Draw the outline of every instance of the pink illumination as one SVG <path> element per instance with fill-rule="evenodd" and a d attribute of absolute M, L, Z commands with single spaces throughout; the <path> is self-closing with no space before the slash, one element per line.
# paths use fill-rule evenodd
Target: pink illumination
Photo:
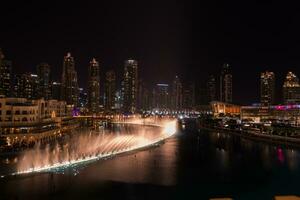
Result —
<path fill-rule="evenodd" d="M 284 162 L 284 156 L 283 152 L 281 148 L 278 148 L 277 151 L 277 157 L 281 164 L 282 163 Z"/>

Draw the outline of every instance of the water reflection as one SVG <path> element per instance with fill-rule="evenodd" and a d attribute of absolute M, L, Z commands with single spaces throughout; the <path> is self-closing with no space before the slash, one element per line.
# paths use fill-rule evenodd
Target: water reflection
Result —
<path fill-rule="evenodd" d="M 272 151 L 272 147 L 271 147 L 267 145 L 262 147 L 261 156 L 261 160 L 264 168 L 269 169 L 272 167 L 272 157 L 271 153 Z"/>
<path fill-rule="evenodd" d="M 295 171 L 298 167 L 299 169 L 299 152 L 292 149 L 287 149 L 286 152 L 287 163 L 290 170 Z"/>
<path fill-rule="evenodd" d="M 186 130 L 156 147 L 121 155 L 111 159 L 99 161 L 82 168 L 70 169 L 63 174 L 41 174 L 20 179 L 7 180 L 5 183 L 0 181 L 0 187 L 5 189 L 4 196 L 12 197 L 16 196 L 26 198 L 38 194 L 42 197 L 51 194 L 62 195 L 67 198 L 85 198 L 88 193 L 96 198 L 103 197 L 119 197 L 116 199 L 142 199 L 150 196 L 154 198 L 169 194 L 170 198 L 191 196 L 204 197 L 211 197 L 217 195 L 244 197 L 251 193 L 257 200 L 263 193 L 268 200 L 277 194 L 299 194 L 298 182 L 300 177 L 299 154 L 299 149 L 241 138 L 227 133 L 200 130 L 199 132 L 186 129 Z M 146 135 L 156 130 L 149 127 L 141 133 Z M 112 127 L 112 132 L 118 132 L 118 128 Z M 133 127 L 124 126 L 129 132 Z M 177 197 L 179 192 L 181 196 Z"/>
<path fill-rule="evenodd" d="M 216 154 L 217 158 L 219 161 L 218 165 L 221 171 L 226 171 L 226 170 L 229 166 L 229 152 L 224 150 L 225 149 L 216 149 Z"/>
<path fill-rule="evenodd" d="M 263 167 L 262 169 L 267 171 L 273 169 L 278 168 L 280 164 L 283 167 L 287 166 L 288 170 L 292 171 L 299 170 L 299 150 L 291 147 L 288 148 L 281 145 L 275 145 L 260 141 L 254 141 L 236 136 L 230 135 L 228 133 L 216 132 L 204 133 L 208 134 L 209 142 L 213 145 L 215 149 L 215 153 L 217 160 L 219 164 L 219 169 L 224 170 L 222 171 L 230 170 L 231 164 L 240 165 L 239 161 L 247 160 L 249 162 L 256 162 L 257 165 L 261 165 Z"/>
<path fill-rule="evenodd" d="M 101 180 L 104 181 L 108 180 L 113 181 L 119 182 L 134 183 L 142 183 L 164 185 L 172 185 L 176 184 L 176 155 L 177 139 L 171 137 L 168 141 L 168 145 L 163 144 L 155 148 L 152 148 L 146 151 L 135 152 L 134 154 L 130 154 L 125 156 L 120 156 L 116 159 L 108 160 L 104 162 L 100 162 L 88 168 L 84 169 L 81 173 L 81 177 L 85 179 L 97 181 Z"/>

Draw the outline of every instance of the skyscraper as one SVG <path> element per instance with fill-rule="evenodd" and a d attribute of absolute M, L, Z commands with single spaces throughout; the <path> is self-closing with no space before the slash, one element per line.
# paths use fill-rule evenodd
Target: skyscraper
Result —
<path fill-rule="evenodd" d="M 25 73 L 27 74 L 17 75 L 15 77 L 14 91 L 15 95 L 13 96 L 20 98 L 34 99 L 38 99 L 39 97 L 39 93 L 40 89 L 39 88 L 40 84 L 39 82 L 39 78 L 37 74 Z"/>
<path fill-rule="evenodd" d="M 207 92 L 208 100 L 209 102 L 217 100 L 216 99 L 216 81 L 215 76 L 211 75 L 210 74 L 207 84 Z"/>
<path fill-rule="evenodd" d="M 51 98 L 57 100 L 61 100 L 61 95 L 62 97 L 61 92 L 62 92 L 61 87 L 61 83 L 59 82 L 52 82 L 51 91 Z"/>
<path fill-rule="evenodd" d="M 232 77 L 231 70 L 229 64 L 224 64 L 222 68 L 221 74 L 220 77 L 220 101 L 231 103 L 232 101 Z"/>
<path fill-rule="evenodd" d="M 88 100 L 88 95 L 83 88 L 79 88 L 79 107 L 84 108 L 86 108 Z"/>
<path fill-rule="evenodd" d="M 125 61 L 124 74 L 124 99 L 123 108 L 124 112 L 131 113 L 135 113 L 137 110 L 137 98 L 138 92 L 137 94 L 138 88 L 138 64 L 136 60 L 127 60 Z"/>
<path fill-rule="evenodd" d="M 150 102 L 151 106 L 152 109 L 157 107 L 157 102 L 156 104 L 157 98 L 157 93 L 155 88 L 153 88 L 151 94 Z"/>
<path fill-rule="evenodd" d="M 123 105 L 123 97 L 122 93 L 123 94 L 121 89 L 120 89 L 116 90 L 116 92 L 115 97 L 116 95 L 115 104 L 115 109 L 116 111 L 120 111 L 122 109 Z"/>
<path fill-rule="evenodd" d="M 10 61 L 3 59 L 5 58 L 3 53 L 2 52 L 1 48 L 0 50 L 0 95 L 4 95 L 8 97 L 12 95 L 11 92 L 12 86 L 11 81 L 12 83 L 12 65 Z"/>
<path fill-rule="evenodd" d="M 111 111 L 115 109 L 115 105 L 116 91 L 116 76 L 114 71 L 110 70 L 111 71 L 106 72 L 105 85 L 105 104 L 105 108 L 107 111 Z"/>
<path fill-rule="evenodd" d="M 142 110 L 147 111 L 145 110 L 150 110 L 152 108 L 151 103 L 151 98 L 150 94 L 151 95 L 148 89 L 144 86 L 142 89 L 141 107 Z"/>
<path fill-rule="evenodd" d="M 183 108 L 186 109 L 193 109 L 195 104 L 195 86 L 194 84 L 190 84 L 186 86 L 185 86 L 183 90 Z"/>
<path fill-rule="evenodd" d="M 100 73 L 99 64 L 94 57 L 90 62 L 88 70 L 88 104 L 89 112 L 94 113 L 95 113 L 99 112 L 100 96 Z"/>
<path fill-rule="evenodd" d="M 49 64 L 45 63 L 40 63 L 37 67 L 37 74 L 40 80 L 39 81 L 40 86 L 39 87 L 40 91 L 39 92 L 39 96 L 47 100 L 50 99 L 51 99 L 51 79 L 50 68 Z"/>
<path fill-rule="evenodd" d="M 169 101 L 170 100 L 169 95 L 169 86 L 168 84 L 164 84 L 160 83 L 162 84 L 157 84 L 156 87 L 156 108 L 163 109 L 168 109 L 170 104 Z"/>
<path fill-rule="evenodd" d="M 66 101 L 68 103 L 66 104 L 77 106 L 78 104 L 78 95 L 79 90 L 78 88 L 77 73 L 75 69 L 75 64 L 74 59 L 69 52 L 67 54 L 64 58 L 63 64 L 62 79 L 62 83 L 61 81 L 62 87 L 62 91 L 61 93 L 62 97 L 61 99 Z"/>
<path fill-rule="evenodd" d="M 22 94 L 22 76 L 19 74 L 17 74 L 13 76 L 13 97 L 15 97 L 20 98 Z"/>
<path fill-rule="evenodd" d="M 292 72 L 288 72 L 286 76 L 286 78 L 283 85 L 283 94 L 284 104 L 295 104 L 300 103 L 300 86 L 298 77 L 293 73 Z"/>
<path fill-rule="evenodd" d="M 173 82 L 172 89 L 172 101 L 171 99 L 172 104 L 172 108 L 176 110 L 178 110 L 182 108 L 182 82 L 181 84 L 180 80 L 178 76 L 175 76 L 175 78 Z"/>
<path fill-rule="evenodd" d="M 140 79 L 138 83 L 138 90 L 137 107 L 139 111 L 144 111 L 149 110 L 152 106 L 150 98 L 150 93 L 146 85 L 144 80 Z"/>
<path fill-rule="evenodd" d="M 201 106 L 206 105 L 208 105 L 209 104 L 211 100 L 210 99 L 209 89 L 208 85 L 208 81 L 204 82 L 204 81 L 200 83 L 199 84 L 196 91 L 195 90 L 196 94 L 196 101 L 198 106 L 201 105 Z"/>
<path fill-rule="evenodd" d="M 275 76 L 273 72 L 271 72 L 265 71 L 267 72 L 262 72 L 260 78 L 260 94 L 261 104 L 265 106 L 267 106 L 271 105 L 275 103 Z"/>
<path fill-rule="evenodd" d="M 139 79 L 138 84 L 138 89 L 137 104 L 137 109 L 139 110 L 143 110 L 143 92 L 145 87 L 144 82 L 142 79 Z"/>

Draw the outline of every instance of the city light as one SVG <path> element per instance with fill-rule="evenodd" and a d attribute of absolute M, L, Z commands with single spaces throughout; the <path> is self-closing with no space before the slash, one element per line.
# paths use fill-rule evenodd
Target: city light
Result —
<path fill-rule="evenodd" d="M 299 50 L 300 18 L 298 5 L 281 1 L 221 2 L 203 1 L 183 1 L 166 0 L 158 2 L 148 1 L 75 1 L 71 2 L 63 1 L 56 2 L 3 1 L 1 5 L 0 58 L 0 177 L 1 199 L 142 199 L 265 199 L 280 199 L 274 195 L 291 194 L 286 199 L 294 199 L 295 195 L 300 195 L 299 185 L 300 165 L 300 63 Z"/>

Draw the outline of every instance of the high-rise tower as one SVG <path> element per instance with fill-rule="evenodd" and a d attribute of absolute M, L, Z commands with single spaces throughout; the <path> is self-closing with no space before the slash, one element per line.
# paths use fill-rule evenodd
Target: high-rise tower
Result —
<path fill-rule="evenodd" d="M 224 64 L 221 72 L 220 79 L 220 101 L 227 102 L 227 103 L 231 103 L 232 101 L 232 75 L 231 70 L 229 64 Z"/>
<path fill-rule="evenodd" d="M 100 97 L 100 73 L 99 64 L 94 57 L 90 62 L 88 70 L 88 104 L 89 112 L 93 113 L 97 113 L 99 111 Z"/>
<path fill-rule="evenodd" d="M 39 90 L 39 97 L 41 97 L 47 100 L 50 99 L 51 99 L 51 73 L 49 64 L 45 63 L 40 63 L 37 67 L 37 74 L 39 78 L 39 85 L 40 83 Z"/>
<path fill-rule="evenodd" d="M 1 48 L 0 51 L 0 95 L 3 95 L 8 97 L 12 95 L 11 91 L 12 87 L 12 72 L 12 65 L 10 61 L 6 60 L 5 61 L 4 53 L 3 55 Z"/>
<path fill-rule="evenodd" d="M 77 73 L 75 69 L 75 64 L 74 59 L 69 52 L 64 58 L 63 65 L 62 80 L 61 85 L 62 83 L 62 91 L 61 93 L 62 97 L 61 99 L 66 101 L 68 103 L 66 104 L 77 106 L 78 104 L 78 96 L 79 91 L 78 86 Z"/>
<path fill-rule="evenodd" d="M 207 84 L 207 91 L 208 103 L 212 101 L 215 101 L 216 99 L 216 81 L 215 76 L 211 75 L 210 74 Z"/>
<path fill-rule="evenodd" d="M 260 78 L 260 94 L 261 104 L 265 106 L 267 106 L 271 105 L 275 103 L 275 76 L 273 72 L 271 72 L 265 71 L 267 72 L 262 72 Z"/>
<path fill-rule="evenodd" d="M 173 82 L 172 89 L 172 101 L 171 99 L 172 107 L 173 109 L 178 110 L 182 108 L 183 95 L 182 94 L 182 84 L 178 76 L 175 76 L 175 78 Z"/>
<path fill-rule="evenodd" d="M 105 108 L 107 111 L 111 111 L 115 109 L 115 105 L 116 91 L 116 76 L 114 71 L 110 70 L 111 71 L 106 72 L 105 85 L 105 96 L 104 94 L 105 100 Z"/>
<path fill-rule="evenodd" d="M 284 81 L 283 88 L 283 94 L 284 104 L 296 104 L 300 103 L 300 86 L 298 77 L 293 73 L 292 72 L 288 72 L 288 73 L 286 76 L 285 83 Z"/>
<path fill-rule="evenodd" d="M 137 94 L 138 88 L 138 64 L 136 60 L 127 60 L 125 61 L 124 74 L 124 99 L 123 108 L 124 112 L 131 113 L 135 113 L 137 110 L 137 98 L 138 92 Z"/>
<path fill-rule="evenodd" d="M 40 82 L 39 78 L 37 74 L 27 73 L 24 74 L 15 76 L 14 92 L 14 96 L 20 98 L 34 99 L 38 99 L 40 98 L 39 95 L 40 87 L 39 89 L 40 83 Z"/>

